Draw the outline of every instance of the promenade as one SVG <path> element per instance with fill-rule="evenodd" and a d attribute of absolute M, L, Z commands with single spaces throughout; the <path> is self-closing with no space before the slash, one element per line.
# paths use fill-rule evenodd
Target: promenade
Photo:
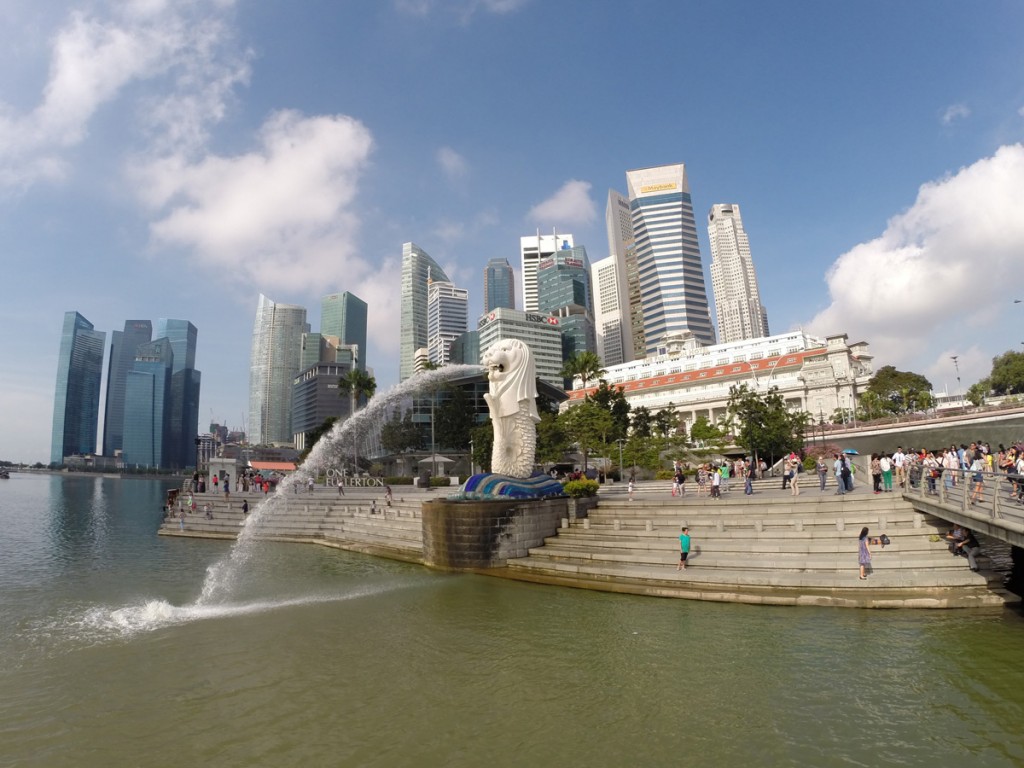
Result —
<path fill-rule="evenodd" d="M 625 484 L 603 485 L 597 506 L 582 517 L 567 520 L 526 557 L 508 560 L 504 566 L 480 572 L 521 581 L 643 595 L 759 604 L 891 608 L 996 607 L 1020 600 L 1002 587 L 1002 577 L 983 556 L 979 573 L 970 572 L 965 559 L 951 556 L 942 537 L 950 524 L 916 509 L 898 492 L 876 495 L 861 482 L 852 494 L 837 496 L 832 476 L 824 493 L 818 490 L 817 476 L 804 473 L 799 497 L 782 490 L 779 477 L 756 482 L 754 495 L 744 496 L 742 483 L 735 482 L 720 500 L 696 495 L 695 482 L 688 482 L 684 497 L 672 497 L 670 481 L 640 482 L 630 500 Z M 420 505 L 428 499 L 444 496 L 449 489 L 427 491 L 395 486 L 392 506 L 385 506 L 382 489 L 349 489 L 343 498 L 332 488 L 279 497 L 272 509 L 261 515 L 254 533 L 258 538 L 313 543 L 413 562 L 424 562 Z M 165 520 L 162 535 L 236 538 L 243 522 L 240 497 L 233 494 L 230 502 L 210 494 L 197 496 L 198 513 Z M 872 547 L 872 567 L 867 580 L 858 580 L 857 553 L 858 533 L 866 525 L 872 537 L 886 533 L 892 544 Z M 694 540 L 689 568 L 678 572 L 678 533 L 685 524 Z M 252 493 L 248 497 L 251 509 L 263 498 Z M 205 519 L 203 505 L 210 504 L 213 520 Z"/>

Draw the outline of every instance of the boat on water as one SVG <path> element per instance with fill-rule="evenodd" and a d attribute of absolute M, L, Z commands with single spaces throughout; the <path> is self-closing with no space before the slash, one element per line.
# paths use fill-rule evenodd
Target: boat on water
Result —
<path fill-rule="evenodd" d="M 10 479 L 10 475 L 8 470 L 4 469 L 0 469 L 0 479 Z"/>

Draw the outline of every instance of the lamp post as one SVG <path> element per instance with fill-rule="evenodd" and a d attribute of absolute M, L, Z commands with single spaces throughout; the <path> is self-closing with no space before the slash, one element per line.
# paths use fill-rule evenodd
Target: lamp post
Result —
<path fill-rule="evenodd" d="M 619 479 L 621 483 L 622 477 L 623 462 L 622 445 L 625 440 L 621 438 L 616 440 L 619 447 L 620 461 L 619 463 L 620 477 Z"/>
<path fill-rule="evenodd" d="M 961 386 L 961 380 L 959 372 L 958 361 L 959 355 L 954 355 L 950 357 L 954 364 L 956 372 L 956 377 L 958 384 L 958 397 L 961 402 L 961 408 L 963 412 L 965 410 L 962 393 Z"/>

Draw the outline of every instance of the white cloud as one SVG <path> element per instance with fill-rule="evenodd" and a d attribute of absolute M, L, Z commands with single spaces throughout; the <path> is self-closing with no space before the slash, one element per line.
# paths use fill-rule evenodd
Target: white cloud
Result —
<path fill-rule="evenodd" d="M 158 245 L 181 247 L 199 270 L 229 273 L 235 279 L 265 280 L 272 274 L 274 284 L 282 288 L 305 289 L 322 285 L 333 277 L 344 277 L 346 281 L 358 280 L 372 268 L 356 247 L 359 220 L 351 209 L 361 172 L 366 167 L 373 142 L 369 131 L 359 122 L 344 115 L 305 117 L 291 110 L 273 114 L 260 129 L 260 146 L 248 153 L 227 157 L 210 154 L 193 163 L 180 154 L 159 159 L 135 172 L 139 193 L 156 212 L 156 220 L 151 226 L 152 238 Z"/>
<path fill-rule="evenodd" d="M 92 119 L 101 107 L 118 99 L 133 82 L 148 81 L 153 87 L 144 111 L 151 129 L 165 141 L 177 145 L 185 141 L 193 146 L 205 136 L 201 126 L 220 120 L 231 88 L 248 77 L 248 54 L 230 52 L 230 31 L 224 16 L 231 3 L 220 0 L 200 0 L 190 3 L 172 3 L 161 0 L 136 0 L 130 3 L 112 3 L 106 13 L 73 11 L 50 42 L 48 78 L 35 107 L 24 114 L 0 103 L 0 186 L 26 186 L 41 180 L 57 181 L 68 173 L 68 150 L 85 141 Z"/>
<path fill-rule="evenodd" d="M 892 218 L 879 238 L 858 245 L 839 257 L 826 276 L 832 303 L 807 325 L 812 331 L 821 334 L 845 331 L 853 338 L 868 341 L 877 363 L 901 365 L 918 370 L 945 370 L 951 354 L 961 354 L 961 374 L 966 385 L 988 374 L 991 356 L 1019 344 L 1018 331 L 1006 332 L 1007 322 L 1018 328 L 1022 318 L 1011 300 L 1022 297 L 1018 278 L 1024 258 L 1024 144 L 1002 146 L 996 153 L 942 179 L 922 185 L 911 209 Z M 988 360 L 980 369 L 964 368 L 973 360 Z"/>
<path fill-rule="evenodd" d="M 450 147 L 443 147 L 437 150 L 436 157 L 438 163 L 448 180 L 453 182 L 458 181 L 465 177 L 468 173 L 469 169 L 468 164 L 464 157 Z"/>
<path fill-rule="evenodd" d="M 940 119 L 943 125 L 950 125 L 954 120 L 967 118 L 971 113 L 969 108 L 961 103 L 948 106 Z"/>
<path fill-rule="evenodd" d="M 482 11 L 498 15 L 502 15 L 514 12 L 525 6 L 531 0 L 394 0 L 395 7 L 401 12 L 418 17 L 425 17 L 436 12 L 447 12 L 456 14 L 463 23 L 468 22 L 477 11 Z"/>
<path fill-rule="evenodd" d="M 526 217 L 529 224 L 536 226 L 568 226 L 592 223 L 597 218 L 597 210 L 595 204 L 589 195 L 591 184 L 585 181 L 569 180 L 549 198 L 531 208 Z"/>

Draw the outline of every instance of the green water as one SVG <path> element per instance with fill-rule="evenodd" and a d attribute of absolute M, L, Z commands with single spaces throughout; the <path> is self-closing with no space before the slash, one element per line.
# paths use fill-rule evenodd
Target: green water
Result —
<path fill-rule="evenodd" d="M 771 608 L 619 596 L 520 584 L 486 577 L 442 575 L 414 566 L 307 545 L 258 544 L 227 601 L 196 606 L 208 566 L 224 557 L 230 544 L 157 537 L 163 486 L 157 481 L 13 475 L 0 491 L 0 766 L 1008 766 L 1024 765 L 1024 620 L 1017 611 L 935 612 Z"/>

